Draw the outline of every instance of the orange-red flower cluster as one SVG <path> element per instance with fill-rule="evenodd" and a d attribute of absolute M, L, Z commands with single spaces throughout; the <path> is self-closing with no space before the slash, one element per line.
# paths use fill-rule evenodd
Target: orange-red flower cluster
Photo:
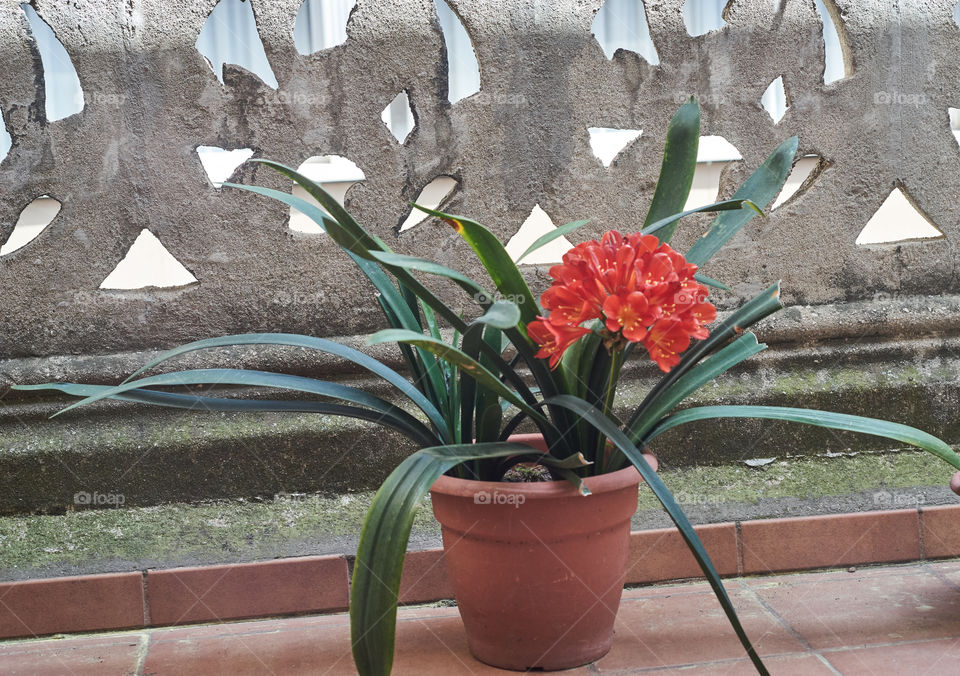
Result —
<path fill-rule="evenodd" d="M 590 241 L 577 245 L 563 256 L 563 262 L 550 270 L 554 283 L 543 295 L 541 301 L 548 314 L 527 325 L 529 335 L 541 347 L 536 356 L 550 359 L 550 367 L 554 368 L 567 348 L 592 330 L 580 325 L 589 320 L 602 320 L 611 337 L 642 344 L 662 371 L 668 371 L 680 361 L 679 354 L 688 348 L 692 338 L 702 339 L 709 335 L 705 326 L 716 319 L 716 308 L 706 300 L 708 289 L 694 280 L 697 265 L 688 263 L 682 255 L 653 236 L 636 233 L 625 236 L 610 230 L 599 241 Z"/>

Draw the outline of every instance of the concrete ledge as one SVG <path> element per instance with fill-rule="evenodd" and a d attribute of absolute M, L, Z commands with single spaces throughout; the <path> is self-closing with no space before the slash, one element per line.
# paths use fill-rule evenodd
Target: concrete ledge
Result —
<path fill-rule="evenodd" d="M 284 615 L 343 611 L 350 593 L 346 558 L 335 557 L 302 557 L 202 568 L 188 568 L 0 583 L 0 595 L 5 599 L 0 614 L 0 639 L 68 632 L 98 631 L 121 628 L 163 626 Z M 934 540 L 936 557 L 960 557 L 955 525 L 960 516 L 960 504 L 935 510 L 936 518 L 923 521 L 924 511 L 916 509 L 715 524 L 696 528 L 722 576 L 821 569 L 879 563 L 917 561 L 932 558 L 923 543 Z M 627 584 L 645 584 L 700 577 L 693 558 L 673 529 L 632 532 Z M 426 603 L 453 597 L 441 550 L 409 552 L 402 582 L 401 603 Z"/>
<path fill-rule="evenodd" d="M 48 420 L 71 399 L 54 395 L 8 391 L 0 397 L 0 514 L 57 512 L 86 506 L 73 499 L 76 494 L 121 495 L 128 506 L 276 495 L 280 493 L 360 491 L 374 488 L 415 447 L 399 435 L 358 421 L 306 414 L 199 414 L 110 401 Z M 690 397 L 686 405 L 757 404 L 811 407 L 879 417 L 914 425 L 953 443 L 960 441 L 960 320 L 960 297 L 902 297 L 841 305 L 790 307 L 761 326 L 760 339 L 771 339 L 771 347 Z M 728 420 L 697 423 L 674 430 L 655 441 L 653 449 L 664 463 L 675 466 L 733 462 L 760 457 L 782 457 L 869 450 L 894 450 L 897 445 L 883 439 L 773 421 Z M 246 350 L 223 349 L 185 357 L 170 366 L 185 368 L 228 366 L 283 370 L 354 385 L 387 397 L 396 396 L 385 384 L 322 354 L 299 349 L 256 347 Z M 59 380 L 115 384 L 155 354 L 146 352 L 104 356 L 66 356 L 0 361 L 0 382 L 32 383 Z M 627 365 L 618 397 L 621 416 L 638 405 L 659 374 L 646 359 L 634 359 Z M 391 346 L 377 346 L 371 354 L 398 367 L 398 352 Z M 227 396 L 262 397 L 264 392 L 229 389 Z M 362 336 L 342 338 L 343 342 L 362 348 Z"/>

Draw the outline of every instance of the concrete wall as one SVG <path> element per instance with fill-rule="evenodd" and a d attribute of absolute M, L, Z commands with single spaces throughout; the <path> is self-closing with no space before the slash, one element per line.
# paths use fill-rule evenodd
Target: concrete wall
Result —
<path fill-rule="evenodd" d="M 472 40 L 481 75 L 481 92 L 449 104 L 445 42 L 433 0 L 359 0 L 346 27 L 346 43 L 305 56 L 295 50 L 292 31 L 301 0 L 252 0 L 260 37 L 279 86 L 275 90 L 241 67 L 225 66 L 222 85 L 194 44 L 216 0 L 34 2 L 38 15 L 52 28 L 76 69 L 85 96 L 82 112 L 47 123 L 42 60 L 18 2 L 0 2 L 0 107 L 12 147 L 0 165 L 0 244 L 7 239 L 25 206 L 45 194 L 63 206 L 50 225 L 25 246 L 0 257 L 0 379 L 23 382 L 62 377 L 110 381 L 138 362 L 136 353 L 218 334 L 267 330 L 350 336 L 381 326 L 371 290 L 327 236 L 292 231 L 287 207 L 264 198 L 212 185 L 199 160 L 196 147 L 243 148 L 296 167 L 312 156 L 335 155 L 351 160 L 365 175 L 344 197 L 358 219 L 401 252 L 428 256 L 455 268 L 474 272 L 474 261 L 456 234 L 432 219 L 400 232 L 410 201 L 438 176 L 451 176 L 459 183 L 443 208 L 481 220 L 507 242 L 538 204 L 554 223 L 593 219 L 579 237 L 639 227 L 655 183 L 667 123 L 681 101 L 694 94 L 703 106 L 703 135 L 724 136 L 743 158 L 725 165 L 719 195 L 728 195 L 782 139 L 797 134 L 811 174 L 794 195 L 763 220 L 756 219 L 704 271 L 733 288 L 717 302 L 728 309 L 780 277 L 786 302 L 801 307 L 770 324 L 764 337 L 777 346 L 869 343 L 900 360 L 915 358 L 906 341 L 924 341 L 925 358 L 953 359 L 949 341 L 959 287 L 955 244 L 960 213 L 960 150 L 951 130 L 949 108 L 960 102 L 960 32 L 948 0 L 832 0 L 826 3 L 841 41 L 846 77 L 824 84 L 824 28 L 813 0 L 732 0 L 722 29 L 691 38 L 685 27 L 681 0 L 645 0 L 646 18 L 660 64 L 621 49 L 609 60 L 590 30 L 602 0 L 450 0 Z M 186 286 L 118 291 L 99 288 L 146 228 L 197 281 Z M 858 246 L 857 237 L 896 188 L 901 212 L 929 221 L 935 238 Z M 644 130 L 608 167 L 590 151 L 589 127 Z M 417 125 L 401 145 L 380 116 L 402 90 L 410 99 Z M 250 165 L 239 168 L 232 180 L 290 190 L 290 184 L 268 170 Z M 789 106 L 777 124 L 760 103 L 765 91 L 781 76 Z M 675 241 L 683 250 L 709 221 L 692 219 Z M 546 266 L 529 266 L 527 275 L 538 292 L 548 283 Z M 948 429 L 954 415 L 937 408 L 933 426 Z M 760 375 L 757 397 L 771 397 L 770 378 Z M 447 288 L 450 304 L 467 308 L 470 300 Z M 6 394 L 7 407 L 28 406 Z M 7 447 L 29 448 L 28 436 Z M 86 355 L 85 363 L 61 355 Z"/>

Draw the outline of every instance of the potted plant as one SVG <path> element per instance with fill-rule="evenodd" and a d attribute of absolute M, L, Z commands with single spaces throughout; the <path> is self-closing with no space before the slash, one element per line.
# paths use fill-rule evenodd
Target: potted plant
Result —
<path fill-rule="evenodd" d="M 416 509 L 431 488 L 435 513 L 443 526 L 446 557 L 471 647 L 479 659 L 510 668 L 563 668 L 596 659 L 609 648 L 624 575 L 629 529 L 639 477 L 647 482 L 688 544 L 757 670 L 766 674 L 700 541 L 680 507 L 640 451 L 663 432 L 689 422 L 729 417 L 777 419 L 878 435 L 923 448 L 960 469 L 960 458 L 942 440 L 906 425 L 831 412 L 767 406 L 704 406 L 674 411 L 687 396 L 765 347 L 748 328 L 781 308 L 777 282 L 717 323 L 707 287 L 724 287 L 698 270 L 780 192 L 798 149 L 796 137 L 783 142 L 729 200 L 683 212 L 696 163 L 701 110 L 691 98 L 670 121 L 660 177 L 640 232 L 614 233 L 575 246 L 551 272 L 554 281 L 538 304 L 514 261 L 494 235 L 473 220 L 423 208 L 455 229 L 475 253 L 494 288 L 483 286 L 466 275 L 424 259 L 397 254 L 360 224 L 318 185 L 286 166 L 258 159 L 301 185 L 326 211 L 288 193 L 262 187 L 227 184 L 280 200 L 315 220 L 371 280 L 390 328 L 370 336 L 368 344 L 397 343 L 413 381 L 363 353 L 327 339 L 287 334 L 250 334 L 197 341 L 166 352 L 116 387 L 69 384 L 24 385 L 21 389 L 56 389 L 83 398 L 69 409 L 108 397 L 166 406 L 226 411 L 307 411 L 360 418 L 398 430 L 420 446 L 389 475 L 373 499 L 359 542 L 351 590 L 353 656 L 361 674 L 388 674 L 392 665 L 398 592 L 406 547 Z M 328 352 L 378 375 L 403 395 L 416 414 L 357 388 L 293 375 L 235 369 L 199 369 L 141 377 L 142 372 L 184 353 L 208 348 L 252 344 L 291 345 Z M 634 352 L 655 362 L 665 374 L 626 421 L 614 415 L 616 388 L 623 363 Z M 154 387 L 199 384 L 261 386 L 320 396 L 323 400 L 284 399 L 251 401 L 159 391 Z M 453 280 L 479 308 L 480 316 L 468 322 L 420 280 L 426 274 Z M 680 219 L 690 213 L 721 212 L 685 255 L 668 245 Z M 522 483 L 500 481 L 513 466 L 534 464 L 553 481 Z M 532 445 L 510 438 L 524 420 L 535 426 L 542 439 Z M 524 255 L 584 225 L 583 220 L 560 227 L 536 241 Z"/>

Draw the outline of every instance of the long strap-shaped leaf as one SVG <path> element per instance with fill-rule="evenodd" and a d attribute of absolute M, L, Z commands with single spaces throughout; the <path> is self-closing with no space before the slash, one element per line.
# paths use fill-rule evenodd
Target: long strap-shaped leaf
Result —
<path fill-rule="evenodd" d="M 362 258 L 373 260 L 372 251 L 389 252 L 389 248 L 382 244 L 367 233 L 362 237 L 354 235 L 352 230 L 348 232 L 323 214 L 317 207 L 302 199 L 285 192 L 267 188 L 225 183 L 225 186 L 234 187 L 270 197 L 295 208 L 316 221 L 323 222 L 329 234 L 342 247 Z M 402 266 L 381 263 L 405 286 L 417 296 L 423 303 L 449 322 L 452 327 L 461 333 L 466 330 L 466 323 L 442 301 L 426 288 Z M 330 195 L 316 184 L 292 169 L 272 162 L 261 161 L 293 179 L 330 211 L 330 201 L 338 205 L 337 213 L 342 213 L 355 224 L 352 218 Z M 533 404 L 535 400 L 523 380 L 505 363 L 500 354 L 483 344 L 481 348 L 528 403 Z M 367 249 L 365 242 L 373 242 L 371 249 Z M 531 298 L 528 290 L 525 298 Z"/>
<path fill-rule="evenodd" d="M 350 227 L 343 226 L 340 221 L 332 219 L 314 204 L 289 193 L 269 188 L 224 182 L 225 187 L 231 187 L 269 197 L 296 209 L 315 222 L 341 247 L 381 293 L 380 301 L 388 320 L 410 330 L 417 330 L 418 321 L 398 290 L 372 258 L 368 246 L 375 250 L 390 251 L 387 247 L 360 227 L 335 199 L 314 182 L 288 167 L 268 160 L 256 160 L 294 179 L 332 214 L 339 214 Z M 428 355 L 420 354 L 420 365 L 407 356 L 412 370 L 415 374 L 421 365 L 429 383 L 429 387 L 438 399 L 444 395 L 443 382 L 436 365 Z"/>
<path fill-rule="evenodd" d="M 549 243 L 572 232 L 589 223 L 589 220 L 578 220 L 554 228 L 534 241 L 517 259 L 515 263 L 519 264 L 525 257 Z"/>
<path fill-rule="evenodd" d="M 759 673 L 766 675 L 767 671 L 752 645 L 738 618 L 732 603 L 702 543 L 682 509 L 676 502 L 668 488 L 647 463 L 640 451 L 620 429 L 596 408 L 577 398 L 567 395 L 554 398 L 554 403 L 572 410 L 593 426 L 604 435 L 633 463 L 674 522 L 685 542 L 699 564 L 712 588 L 737 635 Z"/>
<path fill-rule="evenodd" d="M 237 412 L 300 412 L 324 414 L 364 420 L 393 428 L 420 445 L 424 442 L 420 435 L 412 434 L 406 426 L 396 425 L 393 418 L 365 408 L 325 402 L 302 400 L 254 400 L 199 396 L 157 391 L 135 389 L 120 395 L 107 395 L 112 399 L 149 404 L 157 406 L 198 411 Z M 20 389 L 49 390 L 61 391 L 72 396 L 87 397 L 109 390 L 112 386 L 50 383 L 45 385 L 17 387 Z"/>
<path fill-rule="evenodd" d="M 449 224 L 471 247 L 490 276 L 497 289 L 503 296 L 512 300 L 520 307 L 524 324 L 534 321 L 541 311 L 528 285 L 514 262 L 498 238 L 485 227 L 478 223 L 469 219 L 415 205 L 419 209 Z"/>
<path fill-rule="evenodd" d="M 463 462 L 480 459 L 529 454 L 531 450 L 526 444 L 495 442 L 490 443 L 453 445 L 422 449 L 405 459 L 386 479 L 372 500 L 359 540 L 353 574 L 350 603 L 352 648 L 356 666 L 361 676 L 388 676 L 392 667 L 395 638 L 397 604 L 404 557 L 415 514 L 423 498 L 437 479 L 448 470 Z"/>
<path fill-rule="evenodd" d="M 907 425 L 865 417 L 847 414 L 808 409 L 768 406 L 731 405 L 727 406 L 708 406 L 686 409 L 665 419 L 646 436 L 645 443 L 665 432 L 680 425 L 700 420 L 722 418 L 754 418 L 779 420 L 877 436 L 902 442 L 918 447 L 935 455 L 960 470 L 960 458 L 947 443 L 932 435 Z"/>
<path fill-rule="evenodd" d="M 643 226 L 648 226 L 682 211 L 689 195 L 696 166 L 699 141 L 700 117 L 700 107 L 692 96 L 674 115 L 668 128 L 660 174 L 652 201 Z M 658 235 L 659 239 L 664 242 L 670 242 L 677 225 L 673 223 L 664 228 Z"/>
<path fill-rule="evenodd" d="M 677 380 L 654 401 L 653 405 L 646 408 L 627 430 L 628 436 L 632 439 L 640 439 L 685 398 L 707 383 L 739 363 L 765 349 L 766 344 L 759 344 L 756 337 L 752 332 L 748 332 L 691 369 L 687 374 Z"/>
<path fill-rule="evenodd" d="M 446 422 L 433 403 L 429 400 L 404 377 L 375 359 L 355 349 L 331 340 L 296 334 L 278 333 L 254 333 L 233 335 L 201 340 L 179 346 L 163 353 L 140 368 L 123 382 L 129 382 L 144 372 L 164 362 L 181 355 L 205 349 L 246 345 L 271 345 L 299 347 L 320 351 L 348 360 L 382 378 L 402 392 L 427 415 L 445 441 L 452 441 L 447 437 Z"/>
<path fill-rule="evenodd" d="M 789 174 L 798 146 L 798 137 L 791 137 L 778 146 L 733 195 L 731 199 L 748 199 L 763 208 L 767 207 L 781 190 Z M 755 214 L 747 209 L 736 212 L 721 213 L 713 222 L 708 230 L 689 250 L 686 255 L 686 261 L 702 266 L 731 238 L 745 226 Z"/>
<path fill-rule="evenodd" d="M 632 415 L 627 424 L 628 430 L 638 429 L 637 421 L 656 401 L 664 392 L 705 357 L 736 335 L 741 333 L 761 319 L 781 309 L 779 281 L 770 286 L 738 309 L 716 327 L 712 329 L 708 338 L 693 345 L 685 354 L 678 365 L 665 375 L 650 391 Z M 636 440 L 640 437 L 632 437 Z"/>
<path fill-rule="evenodd" d="M 369 408 L 385 416 L 391 417 L 394 423 L 404 426 L 419 436 L 424 445 L 432 444 L 438 438 L 426 426 L 403 409 L 375 396 L 353 387 L 299 376 L 251 370 L 229 369 L 197 369 L 152 376 L 109 388 L 64 408 L 55 415 L 112 396 L 140 388 L 161 386 L 224 385 L 267 387 L 297 391 L 338 399 Z M 41 389 L 47 386 L 21 386 L 20 389 Z"/>
<path fill-rule="evenodd" d="M 515 301 L 521 311 L 522 325 L 505 332 L 530 370 L 544 396 L 548 398 L 561 392 L 553 373 L 547 366 L 546 360 L 535 358 L 535 350 L 524 328 L 539 315 L 541 310 L 519 269 L 497 237 L 484 226 L 472 220 L 415 205 L 419 209 L 450 224 L 470 246 L 502 295 Z M 544 430 L 544 436 L 555 453 L 575 453 L 568 435 L 552 436 L 553 432 L 550 428 Z M 551 414 L 560 430 L 570 430 L 575 422 L 561 409 L 551 408 Z M 509 372 L 504 372 L 504 376 L 509 376 Z"/>
<path fill-rule="evenodd" d="M 402 342 L 420 347 L 435 354 L 469 375 L 480 385 L 489 389 L 514 405 L 542 424 L 551 425 L 541 412 L 529 404 L 507 387 L 492 373 L 475 360 L 457 348 L 442 341 L 414 332 L 396 329 L 385 329 L 369 337 L 367 341 L 370 345 L 387 342 Z"/>
<path fill-rule="evenodd" d="M 655 234 L 660 233 L 659 238 L 664 234 L 662 231 L 687 216 L 698 213 L 711 212 L 734 211 L 745 209 L 749 209 L 763 217 L 763 212 L 758 206 L 748 199 L 730 199 L 706 205 L 670 215 L 644 227 L 642 231 L 643 234 Z"/>

